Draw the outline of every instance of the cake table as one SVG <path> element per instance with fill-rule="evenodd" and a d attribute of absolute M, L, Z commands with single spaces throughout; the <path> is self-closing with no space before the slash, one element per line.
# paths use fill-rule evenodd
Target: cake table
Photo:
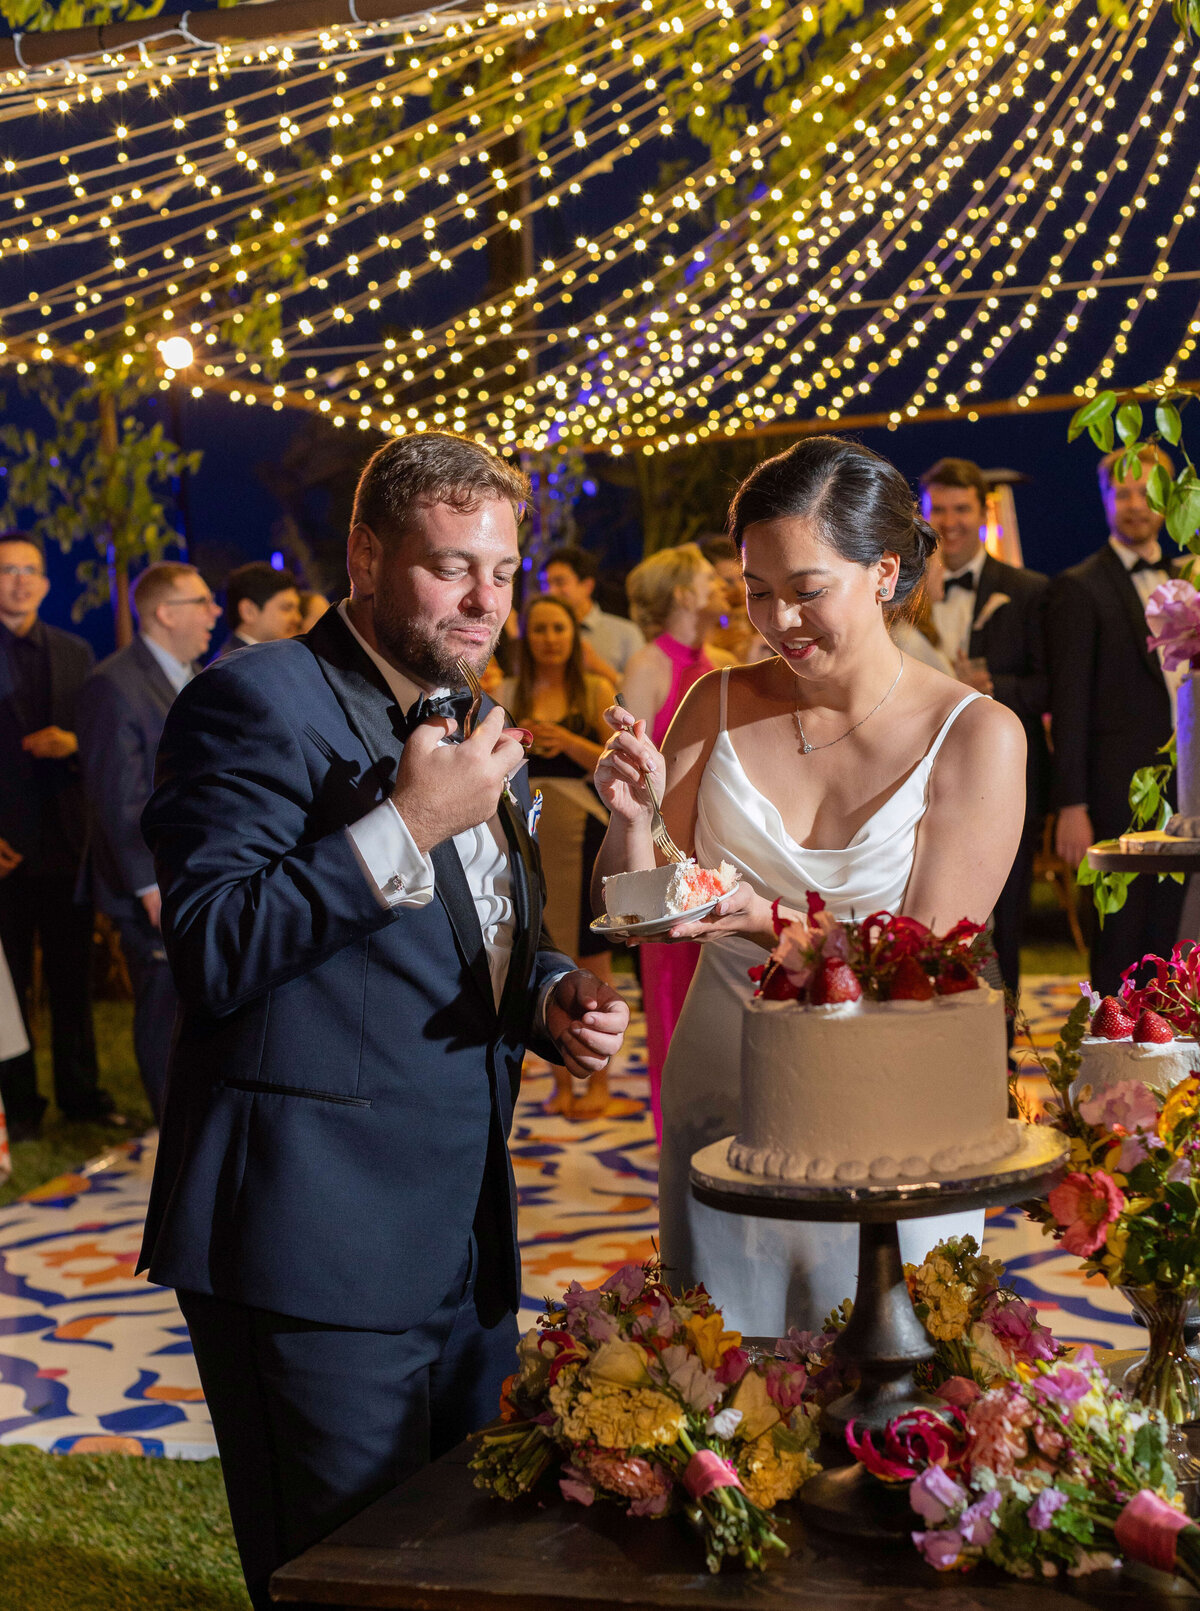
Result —
<path fill-rule="evenodd" d="M 1016 1148 L 1006 1157 L 931 1180 L 852 1184 L 809 1184 L 747 1174 L 728 1163 L 729 1137 L 709 1145 L 692 1156 L 690 1182 L 695 1199 L 719 1211 L 758 1217 L 859 1223 L 858 1280 L 853 1315 L 834 1347 L 860 1373 L 860 1386 L 824 1410 L 821 1427 L 833 1445 L 844 1449 L 845 1428 L 851 1421 L 879 1430 L 906 1408 L 941 1407 L 940 1401 L 916 1387 L 913 1371 L 933 1357 L 933 1347 L 910 1302 L 897 1235 L 899 1220 L 1010 1204 L 1041 1195 L 1067 1157 L 1067 1139 L 1052 1129 L 1011 1120 L 1019 1135 Z M 802 1488 L 799 1501 L 805 1514 L 830 1530 L 883 1539 L 912 1528 L 907 1504 L 899 1507 L 858 1465 L 823 1471 Z"/>

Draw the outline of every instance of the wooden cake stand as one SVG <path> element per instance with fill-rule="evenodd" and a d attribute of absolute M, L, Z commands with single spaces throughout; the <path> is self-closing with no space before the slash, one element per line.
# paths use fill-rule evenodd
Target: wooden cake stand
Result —
<path fill-rule="evenodd" d="M 823 1411 L 821 1428 L 838 1449 L 845 1449 L 844 1432 L 851 1421 L 878 1430 L 903 1411 L 915 1407 L 943 1408 L 941 1401 L 915 1386 L 914 1371 L 935 1353 L 908 1295 L 899 1244 L 898 1221 L 911 1218 L 1007 1205 L 1041 1195 L 1067 1156 L 1067 1138 L 1045 1127 L 1009 1120 L 1017 1134 L 1014 1150 L 1003 1159 L 926 1181 L 852 1185 L 794 1183 L 742 1173 L 727 1162 L 730 1136 L 692 1155 L 690 1178 L 692 1196 L 708 1206 L 727 1213 L 803 1221 L 859 1223 L 858 1277 L 852 1317 L 834 1346 L 841 1360 L 857 1370 L 861 1385 Z M 802 1488 L 799 1503 L 807 1518 L 837 1532 L 882 1539 L 908 1532 L 914 1523 L 904 1494 L 902 1503 L 856 1464 L 822 1472 Z"/>

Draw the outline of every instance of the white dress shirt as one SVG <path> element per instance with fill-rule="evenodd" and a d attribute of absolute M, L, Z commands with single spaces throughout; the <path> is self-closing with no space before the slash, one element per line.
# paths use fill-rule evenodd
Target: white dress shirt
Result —
<path fill-rule="evenodd" d="M 932 604 L 932 614 L 945 653 L 952 662 L 957 651 L 968 652 L 972 625 L 976 612 L 979 581 L 983 565 L 987 556 L 985 547 L 981 543 L 977 552 L 968 564 L 946 574 L 945 581 L 970 574 L 973 582 L 971 590 L 960 587 L 947 588 L 943 599 Z"/>
<path fill-rule="evenodd" d="M 180 661 L 154 640 L 142 632 L 141 640 L 164 672 L 174 692 L 178 694 L 195 675 L 194 667 L 188 663 Z"/>
<path fill-rule="evenodd" d="M 604 612 L 594 603 L 588 613 L 579 624 L 581 634 L 590 642 L 598 655 L 621 675 L 633 653 L 645 646 L 646 639 L 635 623 L 627 619 Z"/>
<path fill-rule="evenodd" d="M 515 919 L 508 843 L 497 815 L 452 837 L 476 908 L 482 930 L 495 1002 L 499 1005 L 512 951 Z M 434 870 L 430 857 L 422 854 L 390 797 L 345 830 L 360 865 L 381 904 L 389 908 L 426 906 L 434 897 Z M 374 650 L 356 630 L 343 599 L 337 609 L 355 639 L 379 671 L 401 710 L 407 712 L 424 691 Z"/>
<path fill-rule="evenodd" d="M 1144 608 L 1155 589 L 1170 579 L 1170 568 L 1163 558 L 1160 546 L 1157 542 L 1137 549 L 1110 534 L 1109 544 L 1128 572 Z M 1162 651 L 1158 655 L 1171 702 L 1173 724 L 1178 688 L 1188 669 L 1186 666 L 1171 671 L 1162 666 Z M 1133 573 L 1133 566 L 1142 558 L 1155 568 Z"/>

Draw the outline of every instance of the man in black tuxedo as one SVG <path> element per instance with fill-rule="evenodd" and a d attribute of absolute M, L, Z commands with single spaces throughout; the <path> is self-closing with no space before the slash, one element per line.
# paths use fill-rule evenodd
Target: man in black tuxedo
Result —
<path fill-rule="evenodd" d="M 229 632 L 214 658 L 218 659 L 240 648 L 296 636 L 302 629 L 302 616 L 298 584 L 291 572 L 276 569 L 266 562 L 251 562 L 230 572 L 226 580 L 226 614 L 229 625 Z"/>
<path fill-rule="evenodd" d="M 36 940 L 40 941 L 50 1005 L 55 1097 L 64 1119 L 100 1120 L 112 1113 L 112 1099 L 99 1087 L 90 989 L 93 910 L 74 899 L 84 839 L 84 811 L 77 754 L 76 708 L 79 691 L 94 662 L 91 648 L 81 637 L 43 624 L 38 612 L 49 590 L 42 553 L 36 545 L 16 533 L 0 536 L 0 936 L 32 1042 L 26 1007 Z M 38 1093 L 33 1051 L 0 1063 L 0 1088 L 12 1140 L 36 1137 L 46 1103 Z"/>
<path fill-rule="evenodd" d="M 139 629 L 134 641 L 102 662 L 84 684 L 79 697 L 79 740 L 88 818 L 88 842 L 80 887 L 116 924 L 134 992 L 134 1044 L 141 1078 L 156 1119 L 160 1118 L 177 1000 L 160 934 L 161 899 L 150 853 L 142 836 L 139 817 L 152 791 L 156 751 L 166 715 L 179 691 L 193 678 L 220 612 L 201 574 L 189 564 L 163 562 L 146 567 L 134 583 L 133 602 Z"/>
<path fill-rule="evenodd" d="M 1040 847 L 1049 788 L 1049 758 L 1043 719 L 1049 703 L 1042 614 L 1048 582 L 1040 573 L 1008 565 L 989 555 L 985 549 L 987 485 L 979 466 L 965 459 L 944 458 L 924 473 L 920 482 L 926 518 L 938 533 L 944 570 L 944 596 L 931 607 L 942 644 L 961 680 L 1010 707 L 1022 721 L 1027 740 L 1026 815 L 1017 855 L 994 912 L 994 941 L 1005 987 L 1014 993 L 1019 989 L 1020 942 L 1029 902 L 1034 857 Z"/>
<path fill-rule="evenodd" d="M 1052 701 L 1053 803 L 1058 812 L 1057 851 L 1073 867 L 1079 864 L 1089 844 L 1124 833 L 1130 823 L 1129 785 L 1136 769 L 1163 761 L 1158 751 L 1169 740 L 1174 726 L 1173 690 L 1156 653 L 1148 649 L 1145 604 L 1153 590 L 1171 575 L 1158 540 L 1163 517 L 1148 506 L 1144 489 L 1155 451 L 1147 448 L 1137 478 L 1114 480 L 1120 449 L 1100 461 L 1098 478 L 1110 536 L 1099 551 L 1057 577 L 1051 587 L 1046 618 Z M 1183 886 L 1146 874 L 1132 881 L 1124 907 L 1095 928 L 1090 950 L 1092 987 L 1104 994 L 1116 992 L 1122 971 L 1150 951 L 1167 957 L 1177 937 L 1183 900 Z"/>
<path fill-rule="evenodd" d="M 522 744 L 490 700 L 467 738 L 465 700 L 449 718 L 437 692 L 460 686 L 459 657 L 483 671 L 510 608 L 526 479 L 483 446 L 442 432 L 396 438 L 373 456 L 358 484 L 347 550 L 352 595 L 302 636 L 217 661 L 183 692 L 168 717 L 159 753 L 158 786 L 143 818 L 163 894 L 163 933 L 183 1003 L 143 1248 L 151 1279 L 178 1288 L 219 1445 L 236 1537 L 254 1606 L 266 1607 L 270 1572 L 496 1414 L 501 1381 L 513 1368 L 520 1286 L 515 1187 L 506 1145 L 526 1045 L 586 1078 L 618 1051 L 629 1015 L 619 995 L 551 948 L 542 928 L 543 893 Z"/>

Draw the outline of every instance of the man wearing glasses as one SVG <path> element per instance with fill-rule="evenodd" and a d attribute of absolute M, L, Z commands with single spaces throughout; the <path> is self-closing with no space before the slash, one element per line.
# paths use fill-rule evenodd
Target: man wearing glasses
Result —
<path fill-rule="evenodd" d="M 134 991 L 134 1041 L 141 1077 L 156 1119 L 161 1113 L 177 999 L 159 932 L 161 902 L 151 857 L 142 836 L 139 817 L 153 789 L 155 756 L 166 715 L 177 694 L 196 673 L 221 613 L 200 573 L 188 564 L 164 562 L 150 565 L 134 583 L 133 604 L 139 631 L 133 642 L 101 663 L 85 683 L 79 702 L 78 735 L 88 813 L 88 851 L 83 874 L 93 900 L 116 923 Z"/>
<path fill-rule="evenodd" d="M 77 696 L 94 662 L 90 647 L 81 637 L 45 624 L 38 615 L 50 588 L 40 547 L 16 532 L 0 535 L 0 935 L 32 1042 L 26 999 L 33 974 L 35 942 L 40 940 L 44 978 L 50 1003 L 55 1096 L 63 1117 L 70 1121 L 103 1120 L 111 1115 L 112 1099 L 99 1087 L 90 988 L 93 913 L 90 904 L 77 905 L 74 898 L 84 840 L 84 811 L 75 733 Z M 0 1062 L 0 1086 L 12 1141 L 37 1137 L 46 1103 L 38 1091 L 33 1051 Z"/>

